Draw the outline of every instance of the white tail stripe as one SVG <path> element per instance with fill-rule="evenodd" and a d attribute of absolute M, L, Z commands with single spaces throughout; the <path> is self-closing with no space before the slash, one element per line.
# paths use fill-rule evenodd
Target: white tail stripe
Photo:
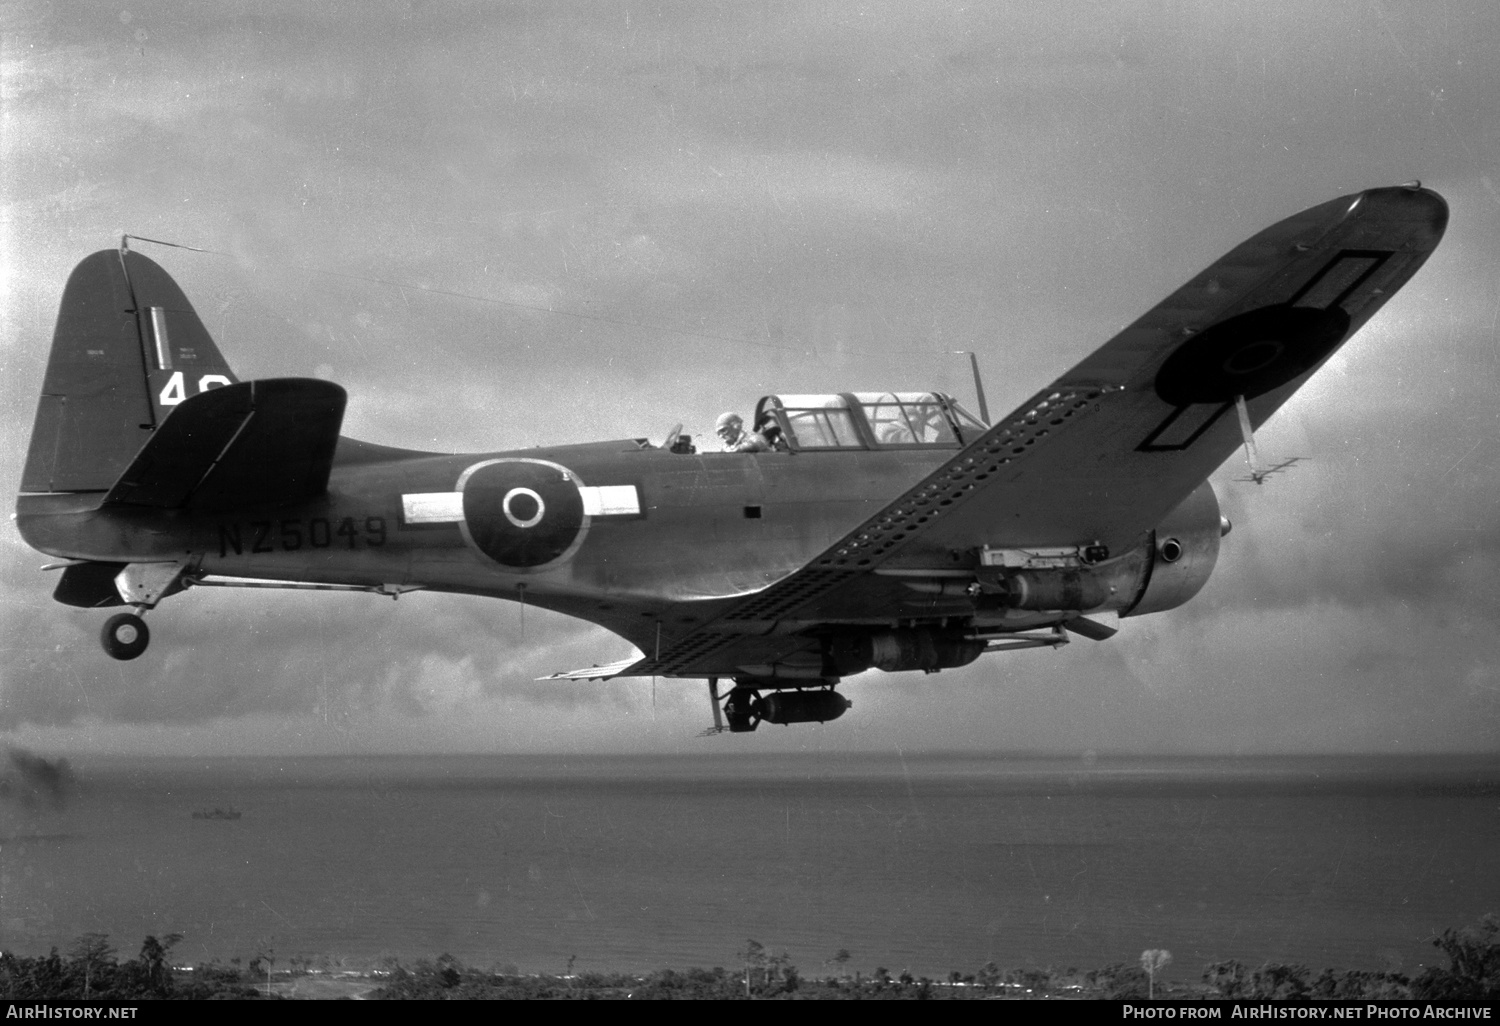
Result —
<path fill-rule="evenodd" d="M 579 490 L 583 501 L 584 513 L 589 516 L 639 515 L 641 510 L 637 491 L 635 485 L 620 485 L 616 486 L 581 486 Z"/>
<path fill-rule="evenodd" d="M 159 369 L 168 371 L 173 370 L 169 343 L 165 309 L 161 307 L 150 307 L 150 314 L 153 336 Z"/>
<path fill-rule="evenodd" d="M 425 524 L 458 523 L 464 521 L 463 504 L 463 496 L 461 492 L 403 494 L 403 521 L 408 524 Z"/>

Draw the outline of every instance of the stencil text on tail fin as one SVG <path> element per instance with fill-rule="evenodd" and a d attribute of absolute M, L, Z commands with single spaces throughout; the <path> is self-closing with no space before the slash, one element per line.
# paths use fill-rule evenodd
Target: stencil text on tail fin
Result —
<path fill-rule="evenodd" d="M 188 397 L 237 381 L 199 317 L 174 280 L 158 265 L 138 253 L 125 252 L 124 260 L 134 305 L 151 401 L 157 423 Z"/>

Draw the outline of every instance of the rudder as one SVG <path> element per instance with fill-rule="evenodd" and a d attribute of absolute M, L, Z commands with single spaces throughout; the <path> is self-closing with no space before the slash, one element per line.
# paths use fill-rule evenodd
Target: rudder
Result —
<path fill-rule="evenodd" d="M 107 250 L 92 254 L 76 266 L 65 287 L 21 486 L 23 492 L 105 491 L 111 487 L 171 409 L 192 394 L 237 381 L 181 289 L 159 265 L 136 252 Z"/>

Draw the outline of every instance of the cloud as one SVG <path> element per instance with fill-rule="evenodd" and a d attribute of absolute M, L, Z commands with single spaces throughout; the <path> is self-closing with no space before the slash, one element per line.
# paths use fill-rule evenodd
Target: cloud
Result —
<path fill-rule="evenodd" d="M 357 718 L 367 716 L 427 717 L 479 712 L 502 699 L 566 712 L 577 696 L 565 686 L 533 682 L 541 674 L 628 655 L 631 647 L 600 629 L 533 608 L 526 611 L 523 638 L 520 607 L 488 600 L 416 593 L 395 603 L 372 596 L 280 593 L 269 600 L 265 593 L 200 589 L 161 607 L 147 619 L 154 630 L 150 659 L 127 663 L 108 662 L 94 646 L 98 613 L 44 607 L 13 612 L 8 627 L 15 633 L 20 617 L 36 625 L 29 644 L 10 647 L 0 703 L 0 732 L 29 724 L 62 725 L 88 716 L 111 722 L 192 724 L 245 715 Z"/>
<path fill-rule="evenodd" d="M 1312 458 L 1260 490 L 1217 477 L 1235 528 L 1208 589 L 1184 609 L 1130 623 L 1114 641 L 997 658 L 936 677 L 865 675 L 847 685 L 856 709 L 838 723 L 734 739 L 749 750 L 831 745 L 1198 751 L 1376 750 L 1494 748 L 1497 536 L 1497 228 L 1492 111 L 1500 80 L 1489 23 L 1358 5 L 1099 9 L 1067 22 L 1042 9 L 886 5 L 758 8 L 356 4 L 130 4 L 128 23 L 117 8 L 27 8 L 9 31 L 0 157 L 8 167 L 0 322 L 0 486 L 17 483 L 62 283 L 76 260 L 130 232 L 223 250 L 229 257 L 150 250 L 177 277 L 242 375 L 325 375 L 351 389 L 347 433 L 388 444 L 471 451 L 707 429 L 716 415 L 765 393 L 930 386 L 969 396 L 967 363 L 947 350 L 979 350 L 993 408 L 1020 402 L 1246 235 L 1329 195 L 1421 176 L 1451 200 L 1450 235 L 1428 266 L 1261 434 L 1262 452 Z M 650 683 L 535 685 L 531 676 L 625 656 L 630 647 L 597 628 L 541 612 L 481 599 L 189 592 L 152 613 L 153 649 L 136 664 L 109 663 L 96 648 L 100 616 L 51 603 L 52 578 L 12 532 L 0 537 L 0 729 L 28 744 L 147 750 L 679 749 L 707 719 L 700 682 L 662 682 L 651 718 Z M 498 301 L 486 304 L 368 281 L 404 282 Z"/>
<path fill-rule="evenodd" d="M 7 803 L 14 802 L 29 813 L 43 809 L 58 810 L 63 808 L 78 785 L 67 759 L 49 760 L 24 749 L 12 748 L 6 752 L 9 765 L 0 772 L 0 802 Z"/>

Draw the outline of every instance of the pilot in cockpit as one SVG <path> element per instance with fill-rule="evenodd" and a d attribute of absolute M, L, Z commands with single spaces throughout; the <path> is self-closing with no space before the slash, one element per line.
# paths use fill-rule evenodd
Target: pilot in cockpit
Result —
<path fill-rule="evenodd" d="M 723 445 L 723 451 L 752 453 L 767 451 L 770 447 L 764 438 L 758 434 L 749 432 L 744 429 L 743 419 L 737 413 L 727 412 L 718 417 L 715 430 Z"/>

